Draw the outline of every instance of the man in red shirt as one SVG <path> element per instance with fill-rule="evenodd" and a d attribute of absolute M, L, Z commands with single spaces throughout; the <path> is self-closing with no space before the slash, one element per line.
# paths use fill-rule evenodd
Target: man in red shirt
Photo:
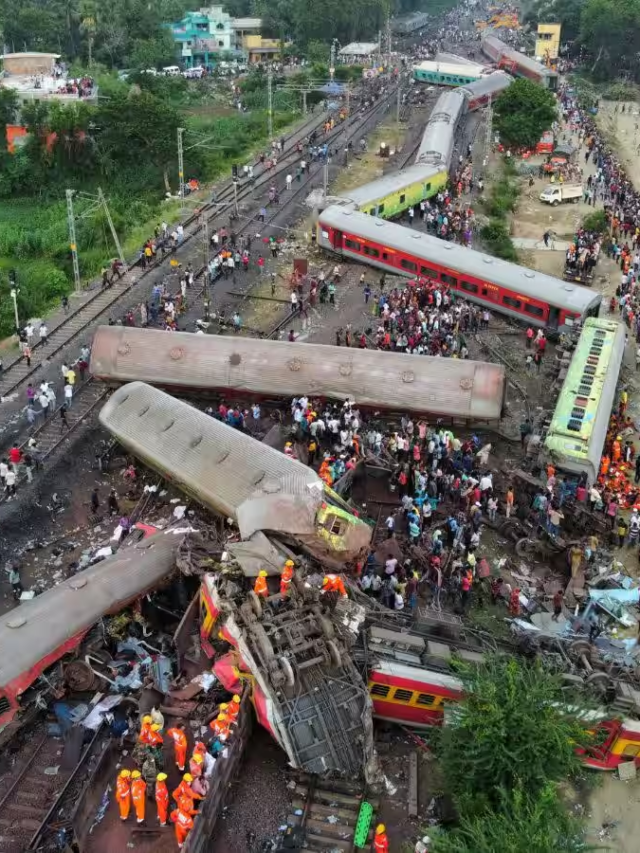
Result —
<path fill-rule="evenodd" d="M 14 468 L 17 469 L 21 462 L 23 458 L 23 454 L 20 448 L 15 444 L 14 444 L 9 453 L 9 459 Z"/>

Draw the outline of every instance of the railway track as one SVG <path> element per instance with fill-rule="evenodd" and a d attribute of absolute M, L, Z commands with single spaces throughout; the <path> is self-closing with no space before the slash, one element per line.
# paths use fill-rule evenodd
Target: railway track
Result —
<path fill-rule="evenodd" d="M 35 376 L 39 368 L 71 343 L 90 325 L 111 309 L 126 295 L 159 270 L 168 268 L 172 258 L 183 253 L 184 248 L 201 232 L 205 222 L 211 227 L 227 224 L 234 206 L 248 200 L 258 204 L 258 193 L 292 170 L 307 155 L 296 151 L 296 144 L 305 140 L 312 131 L 321 127 L 325 117 L 323 113 L 312 117 L 294 132 L 286 142 L 284 152 L 275 170 L 265 170 L 259 163 L 255 164 L 255 178 L 254 182 L 244 181 L 235 192 L 232 180 L 225 181 L 211 200 L 199 206 L 195 212 L 184 221 L 184 238 L 175 253 L 167 253 L 142 270 L 136 261 L 116 282 L 106 289 L 95 287 L 85 295 L 77 309 L 62 316 L 57 324 L 51 327 L 46 344 L 38 343 L 33 346 L 30 366 L 21 355 L 10 361 L 6 360 L 0 387 L 0 397 L 5 397 L 17 390 L 24 382 Z M 362 117 L 371 118 L 391 102 L 396 89 L 391 89 L 363 114 L 356 112 L 323 139 L 330 142 L 360 126 Z"/>
<path fill-rule="evenodd" d="M 62 740 L 55 739 L 41 732 L 26 743 L 15 766 L 4 768 L 0 775 L 0 850 L 4 853 L 24 853 L 29 850 L 36 850 L 39 842 L 51 826 L 51 820 L 65 802 L 69 805 L 69 796 L 78 794 L 73 787 L 73 783 L 87 763 L 97 738 L 97 733 L 80 753 L 79 761 L 72 761 Z"/>
<path fill-rule="evenodd" d="M 295 786 L 285 837 L 295 841 L 294 848 L 327 853 L 351 853 L 361 847 L 369 848 L 372 841 L 375 827 L 375 816 L 380 801 L 368 797 L 365 788 L 354 783 L 321 780 L 317 777 L 302 776 Z"/>

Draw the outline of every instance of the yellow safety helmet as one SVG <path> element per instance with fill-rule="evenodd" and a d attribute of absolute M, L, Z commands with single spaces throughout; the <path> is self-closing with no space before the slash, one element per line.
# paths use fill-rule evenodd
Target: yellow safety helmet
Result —
<path fill-rule="evenodd" d="M 290 447 L 292 446 L 292 442 L 286 442 L 285 445 L 285 447 Z"/>
<path fill-rule="evenodd" d="M 241 697 L 237 694 L 236 694 L 232 697 L 232 701 L 239 704 L 241 701 Z"/>
<path fill-rule="evenodd" d="M 229 707 L 228 703 L 222 703 L 218 706 L 221 711 L 225 710 Z"/>
<path fill-rule="evenodd" d="M 261 570 L 259 573 L 259 577 L 267 578 L 268 574 L 265 570 Z"/>
<path fill-rule="evenodd" d="M 193 761 L 198 764 L 202 763 L 203 761 L 203 755 L 200 753 L 195 753 L 193 756 Z"/>
<path fill-rule="evenodd" d="M 161 772 L 157 775 L 156 779 L 158 782 L 162 782 L 166 780 L 168 777 L 166 773 Z"/>
<path fill-rule="evenodd" d="M 142 719 L 142 723 L 147 724 L 149 724 L 153 722 L 153 718 L 149 715 L 145 715 Z"/>
<path fill-rule="evenodd" d="M 287 566 L 294 567 L 294 561 L 290 559 L 285 562 L 285 566 Z"/>
<path fill-rule="evenodd" d="M 228 715 L 222 712 L 220 714 L 219 712 L 217 719 L 220 720 L 226 720 L 228 719 Z"/>
<path fill-rule="evenodd" d="M 151 731 L 157 732 L 161 730 L 162 728 L 162 726 L 160 724 L 156 723 L 151 725 Z"/>
<path fill-rule="evenodd" d="M 134 779 L 140 778 L 141 776 L 141 772 L 138 770 L 134 770 L 131 774 L 131 778 Z"/>
<path fill-rule="evenodd" d="M 380 824 L 376 827 L 375 834 L 378 835 L 383 833 L 387 830 L 384 824 Z"/>
<path fill-rule="evenodd" d="M 328 584 L 329 583 L 329 579 L 326 575 L 323 579 L 322 585 L 324 586 Z"/>
<path fill-rule="evenodd" d="M 125 768 L 120 771 L 119 776 L 123 778 L 129 778 L 131 775 L 131 771 Z"/>
<path fill-rule="evenodd" d="M 183 781 L 189 783 L 193 781 L 193 776 L 189 773 L 185 773 L 183 776 Z"/>

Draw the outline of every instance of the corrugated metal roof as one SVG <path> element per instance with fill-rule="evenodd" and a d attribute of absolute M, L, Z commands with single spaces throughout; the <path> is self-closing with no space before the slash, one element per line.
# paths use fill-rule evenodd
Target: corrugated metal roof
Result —
<path fill-rule="evenodd" d="M 212 388 L 244 391 L 261 395 L 288 397 L 307 395 L 342 400 L 349 398 L 361 406 L 477 420 L 499 420 L 505 387 L 505 371 L 502 365 L 479 362 L 311 344 L 295 344 L 238 337 L 209 336 L 103 325 L 97 330 L 92 347 L 91 372 L 108 381 L 124 382 L 140 379 L 153 384 L 168 387 Z M 355 214 L 375 227 L 375 219 L 365 214 Z M 142 443 L 149 441 L 147 436 L 139 429 L 137 435 Z M 188 407 L 189 411 L 208 420 L 206 416 Z M 111 412 L 112 401 L 102 410 Z"/>
<path fill-rule="evenodd" d="M 143 382 L 133 382 L 117 390 L 100 412 L 100 422 L 129 450 L 152 468 L 166 476 L 186 493 L 218 512 L 235 519 L 243 504 L 253 498 L 271 498 L 274 504 L 283 500 L 287 514 L 286 525 L 291 532 L 313 532 L 313 513 L 310 518 L 306 499 L 312 496 L 322 497 L 322 482 L 312 469 L 274 449 Z M 300 497 L 300 518 L 292 506 L 291 497 Z M 195 340 L 199 335 L 184 335 Z"/>
<path fill-rule="evenodd" d="M 419 165 L 415 164 L 399 172 L 395 172 L 363 185 L 356 189 L 347 191 L 341 194 L 341 197 L 346 199 L 361 207 L 384 198 L 388 195 L 416 183 L 427 183 L 447 168 L 431 165 Z"/>
<path fill-rule="evenodd" d="M 159 533 L 131 546 L 123 548 L 115 555 L 61 583 L 0 617 L 0 688 L 21 676 L 25 676 L 24 690 L 40 672 L 38 665 L 44 658 L 81 632 L 89 629 L 106 613 L 115 612 L 145 591 L 154 587 L 174 569 L 176 552 L 181 540 L 178 535 Z M 35 670 L 29 679 L 28 674 L 31 669 Z"/>
<path fill-rule="evenodd" d="M 525 296 L 542 300 L 556 306 L 582 314 L 602 300 L 600 294 L 591 290 L 521 266 L 497 259 L 489 255 L 360 213 L 332 205 L 321 213 L 319 221 L 349 234 L 381 243 L 393 249 L 416 256 L 426 263 L 430 261 L 460 273 L 487 279 L 501 286 L 514 289 Z"/>
<path fill-rule="evenodd" d="M 470 76 L 474 75 L 478 76 L 482 74 L 486 66 L 479 64 L 469 62 L 465 63 L 453 60 L 430 60 L 424 61 L 413 66 L 413 72 L 420 71 L 431 73 L 465 76 Z"/>

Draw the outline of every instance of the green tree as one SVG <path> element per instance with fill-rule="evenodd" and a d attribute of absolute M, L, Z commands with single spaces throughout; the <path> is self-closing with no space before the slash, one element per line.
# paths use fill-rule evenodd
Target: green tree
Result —
<path fill-rule="evenodd" d="M 560 678 L 549 673 L 536 664 L 521 663 L 515 660 L 495 657 L 481 667 L 463 670 L 465 698 L 455 709 L 452 724 L 444 727 L 440 734 L 439 748 L 447 787 L 465 814 L 482 813 L 486 807 L 501 807 L 502 791 L 513 791 L 519 787 L 531 797 L 537 797 L 548 783 L 565 779 L 578 771 L 580 764 L 574 746 L 588 742 L 584 727 L 563 711 L 566 699 Z"/>
<path fill-rule="evenodd" d="M 161 29 L 151 38 L 133 40 L 130 58 L 130 66 L 135 69 L 158 69 L 164 66 L 175 64 L 176 51 L 172 36 L 168 30 Z"/>
<path fill-rule="evenodd" d="M 549 129 L 557 117 L 556 104 L 553 94 L 534 82 L 525 78 L 517 80 L 496 99 L 494 110 L 494 127 L 500 134 L 501 141 L 508 146 L 533 148 L 544 132 Z"/>
<path fill-rule="evenodd" d="M 629 68 L 637 79 L 638 65 L 637 59 L 640 48 L 640 0 L 587 0 L 581 18 L 581 41 L 593 58 L 591 72 L 599 79 L 609 79 L 617 76 L 622 69 Z"/>
<path fill-rule="evenodd" d="M 104 169 L 112 174 L 124 165 L 151 164 L 159 169 L 163 177 L 166 191 L 170 191 L 169 170 L 176 167 L 177 157 L 177 129 L 182 123 L 181 115 L 174 107 L 147 91 L 131 92 L 126 96 L 116 96 L 100 106 L 96 121 L 102 129 L 99 135 L 99 146 Z"/>
<path fill-rule="evenodd" d="M 572 42 L 577 39 L 580 31 L 580 19 L 586 0 L 536 0 L 525 16 L 524 22 L 531 25 L 535 28 L 538 23 L 560 23 L 562 27 L 561 37 L 563 42 Z"/>
<path fill-rule="evenodd" d="M 568 813 L 559 798 L 554 785 L 547 785 L 531 798 L 519 788 L 509 794 L 502 792 L 500 805 L 496 811 L 488 811 L 470 818 L 463 816 L 456 828 L 449 832 L 436 833 L 430 850 L 434 853 L 583 853 L 588 849 L 585 844 L 583 831 L 577 819 Z"/>

